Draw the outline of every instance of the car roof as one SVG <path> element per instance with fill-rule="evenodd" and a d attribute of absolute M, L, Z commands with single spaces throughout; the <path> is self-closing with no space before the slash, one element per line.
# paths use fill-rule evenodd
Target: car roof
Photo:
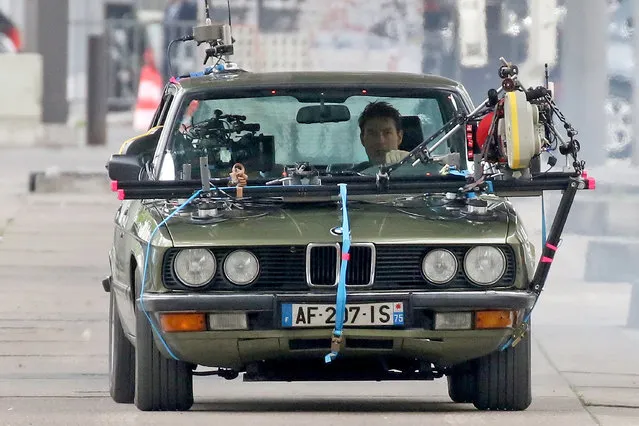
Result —
<path fill-rule="evenodd" d="M 267 88 L 310 85 L 355 87 L 360 86 L 378 86 L 422 89 L 433 88 L 456 90 L 460 88 L 460 84 L 454 80 L 436 75 L 396 72 L 367 72 L 323 71 L 263 72 L 257 73 L 242 71 L 227 72 L 229 71 L 200 76 L 179 79 L 176 84 L 184 91 L 200 91 L 209 89 L 228 88 Z"/>

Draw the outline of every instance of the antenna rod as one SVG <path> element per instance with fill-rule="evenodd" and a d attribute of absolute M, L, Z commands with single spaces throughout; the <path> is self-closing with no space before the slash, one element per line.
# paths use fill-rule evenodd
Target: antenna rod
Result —
<path fill-rule="evenodd" d="M 546 63 L 545 66 L 545 84 L 547 90 L 549 87 L 549 74 L 548 63 Z"/>
<path fill-rule="evenodd" d="M 205 4 L 206 21 L 207 25 L 211 25 L 210 9 L 208 0 L 204 0 Z"/>
<path fill-rule="evenodd" d="M 230 0 L 227 0 L 228 10 L 228 17 L 229 27 L 231 27 L 232 29 L 231 15 Z"/>

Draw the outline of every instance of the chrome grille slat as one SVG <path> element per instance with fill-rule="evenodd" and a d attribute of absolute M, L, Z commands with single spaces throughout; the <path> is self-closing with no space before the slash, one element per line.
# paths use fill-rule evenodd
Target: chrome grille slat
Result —
<path fill-rule="evenodd" d="M 306 262 L 305 266 L 306 272 L 306 283 L 312 287 L 328 287 L 335 286 L 337 282 L 339 274 L 339 244 L 309 244 L 306 250 Z"/>
<path fill-rule="evenodd" d="M 370 286 L 374 283 L 375 246 L 372 244 L 352 244 L 350 251 L 351 256 L 348 263 L 346 285 L 357 287 Z"/>

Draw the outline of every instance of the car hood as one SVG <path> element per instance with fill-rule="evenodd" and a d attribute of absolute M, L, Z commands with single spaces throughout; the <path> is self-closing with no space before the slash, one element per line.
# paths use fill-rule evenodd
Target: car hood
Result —
<path fill-rule="evenodd" d="M 279 245 L 283 244 L 334 243 L 342 240 L 339 229 L 342 225 L 342 212 L 340 206 L 333 204 L 290 205 L 223 212 L 217 217 L 204 222 L 193 219 L 189 213 L 175 215 L 167 221 L 166 225 L 175 247 L 204 246 Z M 513 212 L 509 204 L 502 201 L 495 205 L 487 216 L 468 215 L 465 207 L 459 208 L 442 207 L 440 202 L 426 203 L 422 200 L 397 205 L 349 202 L 348 213 L 352 242 L 395 243 L 476 243 L 480 242 L 496 244 L 505 242 L 508 236 L 509 220 Z M 167 216 L 170 211 L 165 211 L 162 215 Z"/>

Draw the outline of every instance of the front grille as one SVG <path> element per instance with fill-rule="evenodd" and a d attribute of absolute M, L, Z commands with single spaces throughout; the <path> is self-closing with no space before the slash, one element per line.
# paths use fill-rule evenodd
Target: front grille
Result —
<path fill-rule="evenodd" d="M 339 278 L 339 267 L 341 260 L 341 244 L 329 244 L 317 245 L 311 244 L 307 246 L 267 246 L 211 248 L 218 262 L 218 269 L 213 281 L 199 291 L 306 291 L 309 287 L 328 288 L 335 288 Z M 428 251 L 442 246 L 387 244 L 378 245 L 357 243 L 351 245 L 346 280 L 347 285 L 352 288 L 371 286 L 375 290 L 404 290 L 466 288 L 473 288 L 461 267 L 452 282 L 444 286 L 429 285 L 422 274 L 421 261 Z M 246 287 L 238 287 L 226 281 L 221 268 L 226 255 L 237 249 L 249 250 L 257 256 L 260 264 L 260 274 L 255 283 Z M 516 277 L 515 254 L 508 245 L 500 245 L 507 258 L 507 269 L 501 280 L 492 287 L 505 288 L 513 285 Z M 171 249 L 166 252 L 163 264 L 163 277 L 165 285 L 171 289 L 184 289 L 173 272 L 172 263 L 178 249 Z M 460 266 L 463 265 L 464 254 L 473 246 L 446 246 L 457 258 Z"/>
<path fill-rule="evenodd" d="M 421 263 L 424 257 L 429 251 L 443 246 L 405 245 L 377 245 L 377 263 L 374 289 L 387 290 L 418 288 L 467 288 L 472 285 L 467 278 L 463 269 L 463 264 L 465 253 L 474 246 L 445 246 L 449 250 L 456 256 L 460 267 L 455 278 L 448 284 L 442 287 L 429 285 L 426 281 L 422 273 Z M 495 245 L 503 251 L 506 257 L 507 267 L 502 279 L 492 287 L 509 287 L 513 285 L 516 277 L 516 269 L 514 251 L 507 245 Z"/>
<path fill-rule="evenodd" d="M 318 244 L 310 244 L 307 249 L 307 274 L 308 284 L 312 286 L 333 286 L 337 285 L 339 279 L 341 263 L 341 244 L 326 245 Z M 346 276 L 346 286 L 367 286 L 372 285 L 374 277 L 375 263 L 375 246 L 372 244 L 352 244 L 349 251 L 350 258 L 347 263 Z"/>
<path fill-rule="evenodd" d="M 250 251 L 257 256 L 260 266 L 260 273 L 258 279 L 251 285 L 246 287 L 246 290 L 281 291 L 298 291 L 307 289 L 305 274 L 305 256 L 306 246 L 253 246 L 251 247 L 236 247 L 210 248 L 217 260 L 217 272 L 212 282 L 198 290 L 203 291 L 241 291 L 245 288 L 235 286 L 227 281 L 223 274 L 222 267 L 225 257 L 233 251 L 242 249 Z M 179 249 L 171 249 L 166 252 L 163 264 L 163 277 L 165 285 L 172 289 L 184 289 L 173 272 L 172 263 Z"/>

